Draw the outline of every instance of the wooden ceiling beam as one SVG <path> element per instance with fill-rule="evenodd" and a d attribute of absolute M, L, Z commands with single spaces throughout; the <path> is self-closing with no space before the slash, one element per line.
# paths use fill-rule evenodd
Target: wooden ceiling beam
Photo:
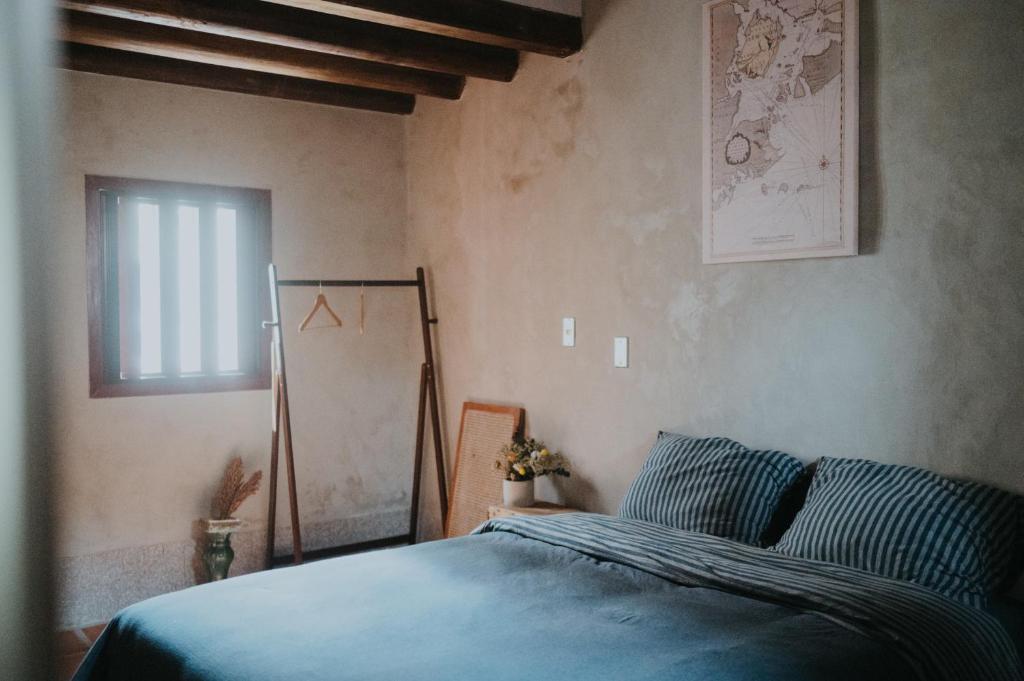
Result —
<path fill-rule="evenodd" d="M 582 18 L 529 7 L 499 0 L 268 0 L 271 2 L 367 21 L 492 45 L 555 56 L 564 57 L 579 51 L 582 47 Z"/>
<path fill-rule="evenodd" d="M 296 78 L 130 52 L 86 45 L 66 44 L 60 66 L 72 70 L 269 97 L 396 114 L 410 114 L 414 109 L 415 97 L 411 95 Z"/>
<path fill-rule="evenodd" d="M 508 82 L 515 76 L 518 65 L 518 54 L 515 50 L 404 29 L 254 0 L 62 0 L 60 4 L 65 9 L 102 15 L 348 57 L 376 61 L 394 65 Z"/>
<path fill-rule="evenodd" d="M 309 51 L 118 18 L 65 10 L 61 38 L 66 42 L 120 50 L 226 67 L 367 88 L 453 99 L 459 99 L 465 82 L 463 77 Z"/>

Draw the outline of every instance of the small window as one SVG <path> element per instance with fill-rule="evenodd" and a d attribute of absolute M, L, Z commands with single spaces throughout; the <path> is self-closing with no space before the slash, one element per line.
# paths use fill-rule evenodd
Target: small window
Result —
<path fill-rule="evenodd" d="M 90 176 L 86 176 L 87 241 L 89 272 L 90 395 L 100 397 L 262 389 L 269 388 L 269 355 L 260 321 L 267 317 L 267 268 L 270 258 L 270 191 L 262 190 Z"/>

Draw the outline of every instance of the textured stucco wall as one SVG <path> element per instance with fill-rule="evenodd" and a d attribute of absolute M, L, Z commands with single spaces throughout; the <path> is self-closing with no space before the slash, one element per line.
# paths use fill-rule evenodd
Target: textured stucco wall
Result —
<path fill-rule="evenodd" d="M 1024 134 L 1019 120 L 1024 104 L 1024 2 L 863 1 L 861 11 L 861 205 L 862 255 L 856 258 L 706 266 L 701 264 L 701 3 L 696 0 L 586 0 L 584 14 L 588 37 L 584 52 L 565 61 L 528 55 L 513 84 L 471 83 L 459 104 L 422 102 L 408 124 L 410 255 L 427 263 L 435 279 L 448 442 L 454 444 L 460 403 L 467 398 L 522 404 L 527 408 L 529 429 L 571 455 L 578 473 L 562 490 L 569 500 L 598 511 L 614 511 L 658 429 L 731 436 L 750 445 L 787 450 L 805 459 L 834 454 L 909 463 L 1024 490 L 1020 444 L 1024 439 Z M 631 369 L 612 369 L 612 338 L 630 336 Z M 577 348 L 560 348 L 560 317 L 577 317 Z"/>
<path fill-rule="evenodd" d="M 405 176 L 402 120 L 397 117 L 92 75 L 65 73 L 65 122 L 58 152 L 65 165 L 59 177 L 50 274 L 50 305 L 43 312 L 60 333 L 51 338 L 58 465 L 62 619 L 66 624 L 97 621 L 133 600 L 192 583 L 193 521 L 208 514 L 209 498 L 229 457 L 240 454 L 249 468 L 269 466 L 270 391 L 89 400 L 83 175 L 87 173 L 270 188 L 273 202 L 273 255 L 282 277 L 404 277 Z M 343 330 L 295 333 L 316 291 L 291 289 L 283 293 L 300 503 L 309 547 L 378 536 L 407 515 L 419 359 L 406 351 L 417 334 L 415 296 L 367 291 L 367 335 L 356 333 L 358 291 L 328 292 L 329 299 L 347 323 Z M 252 530 L 238 537 L 238 572 L 258 565 L 267 499 L 264 491 L 240 511 Z M 278 524 L 287 526 L 287 505 L 282 494 Z"/>

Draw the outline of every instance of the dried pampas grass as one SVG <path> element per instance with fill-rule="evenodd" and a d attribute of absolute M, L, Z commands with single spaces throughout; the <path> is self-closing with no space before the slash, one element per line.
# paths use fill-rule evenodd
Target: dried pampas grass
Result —
<path fill-rule="evenodd" d="M 229 462 L 219 488 L 213 499 L 212 506 L 212 519 L 222 520 L 231 518 L 245 500 L 258 492 L 262 478 L 262 471 L 257 470 L 246 481 L 241 457 L 235 457 Z"/>

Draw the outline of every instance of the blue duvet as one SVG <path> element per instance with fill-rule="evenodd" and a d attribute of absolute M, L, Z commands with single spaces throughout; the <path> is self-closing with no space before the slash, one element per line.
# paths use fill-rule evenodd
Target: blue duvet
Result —
<path fill-rule="evenodd" d="M 74 681 L 328 681 L 511 680 L 836 681 L 878 679 L 937 681 L 1021 681 L 1014 645 L 993 618 L 915 586 L 883 579 L 859 571 L 782 556 L 726 540 L 645 523 L 587 514 L 493 520 L 472 536 L 320 562 L 235 578 L 155 598 L 125 609 L 114 618 L 77 673 Z"/>

